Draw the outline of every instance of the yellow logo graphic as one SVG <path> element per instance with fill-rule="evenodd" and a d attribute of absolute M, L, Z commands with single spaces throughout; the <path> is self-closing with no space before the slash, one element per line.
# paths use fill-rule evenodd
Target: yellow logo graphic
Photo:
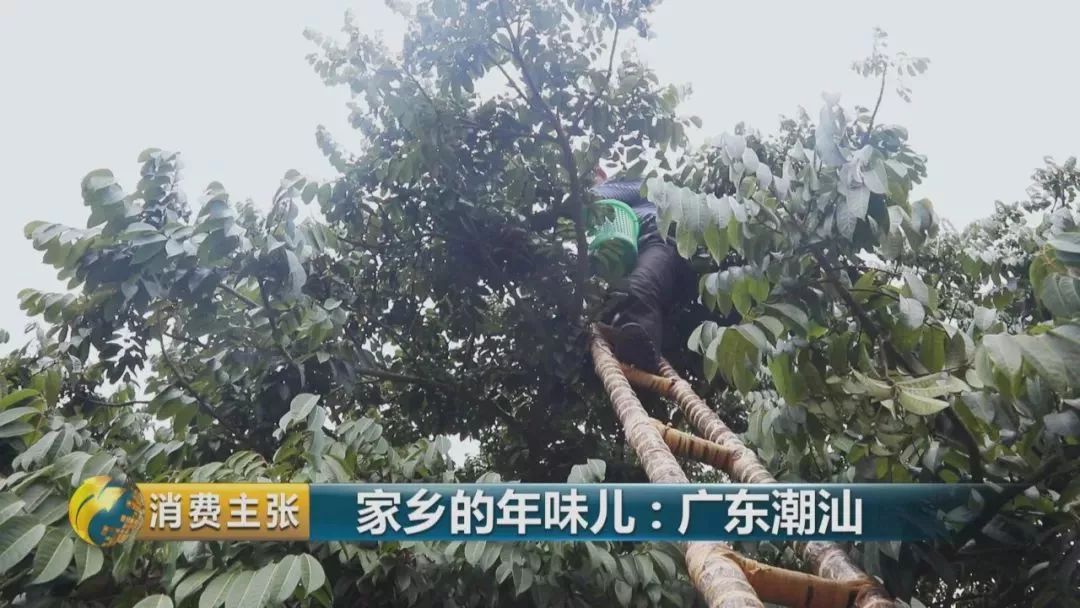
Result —
<path fill-rule="evenodd" d="M 111 546 L 122 542 L 138 531 L 142 523 L 144 511 L 144 503 L 141 493 L 134 485 L 121 483 L 105 476 L 87 478 L 76 490 L 69 502 L 69 520 L 77 535 L 88 543 L 100 546 Z"/>

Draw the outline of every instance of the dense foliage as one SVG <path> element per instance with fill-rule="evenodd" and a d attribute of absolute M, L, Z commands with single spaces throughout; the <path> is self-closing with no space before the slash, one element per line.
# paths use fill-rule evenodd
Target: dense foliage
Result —
<path fill-rule="evenodd" d="M 83 179 L 86 229 L 36 221 L 25 232 L 69 286 L 68 293 L 21 292 L 22 307 L 42 321 L 33 342 L 9 354 L 0 366 L 0 597 L 5 603 L 125 605 L 255 606 L 265 603 L 411 605 L 685 605 L 693 598 L 678 552 L 667 546 L 387 543 L 379 546 L 227 543 L 129 544 L 103 551 L 75 541 L 63 517 L 71 487 L 87 476 L 106 473 L 138 480 L 471 481 L 482 475 L 527 480 L 641 480 L 586 359 L 583 328 L 602 313 L 609 285 L 591 274 L 586 255 L 587 185 L 598 162 L 618 165 L 626 176 L 652 175 L 646 186 L 679 248 L 701 271 L 701 305 L 677 318 L 691 340 L 668 345 L 669 357 L 725 414 L 746 412 L 747 437 L 781 479 L 1023 482 L 994 501 L 954 515 L 959 539 L 948 544 L 867 543 L 856 548 L 861 563 L 901 597 L 941 605 L 988 595 L 1003 605 L 1059 605 L 1076 593 L 1080 343 L 1076 161 L 1040 168 L 1030 198 L 958 233 L 940 222 L 930 202 L 908 196 L 927 169 L 900 126 L 877 124 L 877 107 L 846 110 L 830 97 L 815 123 L 803 112 L 768 137 L 741 127 L 701 150 L 686 150 L 687 119 L 676 113 L 680 94 L 619 46 L 619 36 L 649 35 L 648 0 L 433 1 L 415 7 L 400 55 L 347 22 L 343 39 L 308 34 L 321 48 L 310 61 L 327 83 L 352 88 L 351 117 L 367 144 L 351 154 L 320 129 L 317 141 L 342 176 L 322 184 L 290 171 L 268 207 L 234 201 L 218 182 L 189 205 L 175 152 L 146 150 L 135 189 L 125 190 L 106 169 Z M 927 60 L 887 53 L 880 33 L 873 55 L 855 69 L 882 82 L 925 70 Z M 482 454 L 462 468 L 449 463 L 447 433 L 479 439 Z M 788 561 L 792 554 L 773 547 L 746 547 L 766 559 Z"/>

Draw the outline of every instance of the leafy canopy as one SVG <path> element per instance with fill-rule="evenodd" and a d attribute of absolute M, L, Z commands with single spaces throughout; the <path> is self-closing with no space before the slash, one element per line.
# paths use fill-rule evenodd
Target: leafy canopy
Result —
<path fill-rule="evenodd" d="M 320 129 L 317 142 L 342 175 L 323 184 L 289 171 L 268 208 L 232 200 L 221 183 L 210 184 L 192 205 L 184 194 L 179 156 L 153 148 L 140 155 L 140 179 L 130 191 L 101 169 L 83 179 L 86 228 L 35 221 L 25 234 L 70 287 L 66 293 L 21 292 L 22 307 L 42 320 L 34 341 L 0 363 L 0 598 L 46 604 L 61 599 L 98 605 L 187 606 L 382 604 L 686 605 L 694 600 L 677 551 L 667 545 L 386 543 L 378 546 L 226 543 L 131 544 L 103 551 L 75 541 L 63 518 L 70 490 L 91 474 L 126 475 L 136 480 L 437 481 L 488 479 L 640 480 L 640 474 L 585 357 L 583 327 L 602 312 L 610 286 L 591 274 L 585 250 L 591 210 L 585 189 L 600 162 L 643 177 L 678 248 L 701 271 L 699 306 L 672 321 L 695 329 L 687 344 L 668 345 L 667 356 L 726 415 L 746 411 L 746 435 L 782 480 L 1023 481 L 1023 491 L 954 515 L 961 541 L 949 545 L 863 544 L 855 549 L 867 571 L 882 576 L 897 595 L 948 604 L 958 595 L 995 594 L 1017 606 L 1069 597 L 1076 531 L 1077 371 L 1080 354 L 1076 161 L 1039 169 L 1029 202 L 998 206 L 993 216 L 958 233 L 940 222 L 930 202 L 909 197 L 927 169 L 902 127 L 877 122 L 879 107 L 846 109 L 830 97 L 814 122 L 804 111 L 769 136 L 742 127 L 701 150 L 688 150 L 686 132 L 696 120 L 678 115 L 679 88 L 667 86 L 620 44 L 620 37 L 649 34 L 649 1 L 435 1 L 415 6 L 400 55 L 346 21 L 343 38 L 307 34 L 319 47 L 310 62 L 328 84 L 352 89 L 351 118 L 367 144 L 350 153 Z M 855 69 L 885 83 L 925 70 L 926 59 L 889 54 L 879 32 L 872 56 Z M 453 432 L 480 440 L 481 457 L 456 469 L 446 455 Z M 765 546 L 743 548 L 771 561 L 790 561 L 791 553 Z M 662 403 L 652 403 L 656 417 L 672 416 Z"/>

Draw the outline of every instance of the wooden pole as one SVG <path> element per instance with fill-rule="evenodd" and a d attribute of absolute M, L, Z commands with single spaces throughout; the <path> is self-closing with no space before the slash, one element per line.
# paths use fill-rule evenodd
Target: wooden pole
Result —
<path fill-rule="evenodd" d="M 666 385 L 656 376 L 635 370 L 629 376 L 638 384 L 655 390 L 675 401 L 696 430 L 705 438 L 732 451 L 729 467 L 725 471 L 733 481 L 740 483 L 776 483 L 775 479 L 759 460 L 755 452 L 746 446 L 737 435 L 726 426 L 715 413 L 674 370 L 666 360 L 661 363 L 661 372 L 667 381 Z M 896 604 L 880 584 L 851 562 L 845 551 L 834 542 L 816 541 L 812 542 L 795 543 L 795 548 L 810 565 L 817 574 L 824 578 L 863 585 L 855 603 L 856 608 L 895 608 Z"/>
<path fill-rule="evenodd" d="M 611 352 L 610 347 L 594 326 L 591 330 L 590 346 L 596 373 L 603 383 L 617 416 L 622 423 L 627 440 L 638 456 L 650 481 L 656 483 L 688 483 L 688 479 L 641 404 Z M 748 581 L 741 568 L 729 555 L 713 548 L 732 550 L 726 544 L 691 542 L 683 545 L 688 571 L 692 582 L 711 608 L 765 608 Z"/>

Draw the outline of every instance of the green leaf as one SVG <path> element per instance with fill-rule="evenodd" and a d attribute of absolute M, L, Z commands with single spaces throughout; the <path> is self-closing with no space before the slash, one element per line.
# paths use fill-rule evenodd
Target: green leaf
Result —
<path fill-rule="evenodd" d="M 26 435 L 34 431 L 35 427 L 29 423 L 19 422 L 14 422 L 0 428 L 0 438 L 18 437 Z"/>
<path fill-rule="evenodd" d="M 130 224 L 120 233 L 119 237 L 124 237 L 142 234 L 153 233 L 157 233 L 160 231 L 154 226 L 144 222 L 135 222 Z"/>
<path fill-rule="evenodd" d="M 235 571 L 224 573 L 214 578 L 206 587 L 200 596 L 198 604 L 198 608 L 216 608 L 224 603 L 231 583 L 239 574 Z"/>
<path fill-rule="evenodd" d="M 909 296 L 915 299 L 926 308 L 932 310 L 936 309 L 937 303 L 937 299 L 936 295 L 931 288 L 927 286 L 919 276 L 911 272 L 904 273 L 905 288 Z"/>
<path fill-rule="evenodd" d="M 755 363 L 748 357 L 743 356 L 742 361 L 737 361 L 732 370 L 732 376 L 736 387 L 744 396 L 755 388 L 757 384 L 756 369 Z"/>
<path fill-rule="evenodd" d="M 32 239 L 35 232 L 44 226 L 50 225 L 50 222 L 35 220 L 37 221 L 32 221 L 25 225 L 23 229 L 24 238 L 28 239 Z"/>
<path fill-rule="evenodd" d="M 244 595 L 241 599 L 238 608 L 260 608 L 276 601 L 276 590 L 272 584 L 272 578 L 274 574 L 274 569 L 273 565 L 268 565 L 253 574 Z"/>
<path fill-rule="evenodd" d="M 323 568 L 317 559 L 309 554 L 303 554 L 297 558 L 301 561 L 301 580 L 304 588 L 309 595 L 321 588 L 326 583 L 326 577 Z"/>
<path fill-rule="evenodd" d="M 17 516 L 11 518 L 0 526 L 0 574 L 5 573 L 29 554 L 35 548 L 46 532 L 46 527 L 35 518 L 28 516 Z"/>
<path fill-rule="evenodd" d="M 969 345 L 971 339 L 963 332 L 957 331 L 947 343 L 945 367 L 952 368 L 958 368 L 968 364 L 970 350 Z"/>
<path fill-rule="evenodd" d="M 464 555 L 466 560 L 470 565 L 474 566 L 478 565 L 483 554 L 486 545 L 486 541 L 471 541 L 465 543 Z"/>
<path fill-rule="evenodd" d="M 614 589 L 618 601 L 623 608 L 628 608 L 632 599 L 633 593 L 633 588 L 625 582 L 621 580 L 616 580 Z"/>
<path fill-rule="evenodd" d="M 586 542 L 585 545 L 590 561 L 596 565 L 601 567 L 609 573 L 613 575 L 618 575 L 618 566 L 614 557 L 607 551 L 600 548 L 593 542 Z"/>
<path fill-rule="evenodd" d="M 917 415 L 929 415 L 940 411 L 948 407 L 949 403 L 943 400 L 925 397 L 914 394 L 912 391 L 901 389 L 899 392 L 898 400 L 901 406 L 906 410 Z"/>
<path fill-rule="evenodd" d="M 646 554 L 640 553 L 634 554 L 635 565 L 640 576 L 641 586 L 646 587 L 660 581 L 657 577 L 651 560 Z"/>
<path fill-rule="evenodd" d="M 785 303 L 776 303 L 772 304 L 768 304 L 767 308 L 789 320 L 805 332 L 808 330 L 809 320 L 807 313 L 793 305 Z"/>
<path fill-rule="evenodd" d="M 877 400 L 887 399 L 893 397 L 893 388 L 889 383 L 869 377 L 856 370 L 852 370 L 852 374 L 857 378 L 861 387 L 872 397 Z"/>
<path fill-rule="evenodd" d="M 305 204 L 312 202 L 318 193 L 319 185 L 314 182 L 308 182 L 305 186 L 302 192 L 301 197 Z"/>
<path fill-rule="evenodd" d="M 289 292 L 294 298 L 301 294 L 303 288 L 307 281 L 307 275 L 305 270 L 294 252 L 286 249 L 284 253 L 287 264 L 289 279 L 288 284 L 289 288 Z"/>
<path fill-rule="evenodd" d="M 226 591 L 225 601 L 224 604 L 225 608 L 240 608 L 246 598 L 252 592 L 252 583 L 255 573 L 251 571 L 241 571 L 231 580 Z"/>
<path fill-rule="evenodd" d="M 870 190 L 863 185 L 845 193 L 845 199 L 838 204 L 836 212 L 836 228 L 844 238 L 851 239 L 854 234 L 857 223 L 866 216 L 869 206 Z"/>
<path fill-rule="evenodd" d="M 504 561 L 496 568 L 496 579 L 499 585 L 504 583 L 507 578 L 511 576 L 513 568 L 513 564 L 508 561 Z"/>
<path fill-rule="evenodd" d="M 706 352 L 707 357 L 717 362 L 719 369 L 729 384 L 735 384 L 738 389 L 744 393 L 750 390 L 756 382 L 755 372 L 760 355 L 756 346 L 742 333 L 736 330 L 727 328 L 720 328 L 718 335 L 709 346 Z"/>
<path fill-rule="evenodd" d="M 1017 348 L 1011 337 L 1005 334 L 996 334 L 984 336 L 982 343 L 995 367 L 1002 371 L 1011 379 L 1018 379 L 1021 373 L 1022 365 L 1021 350 Z"/>
<path fill-rule="evenodd" d="M 174 597 L 177 603 L 182 603 L 187 597 L 191 596 L 196 592 L 203 587 L 207 580 L 214 576 L 216 571 L 208 569 L 203 569 L 191 573 L 183 578 L 177 585 L 174 591 Z"/>
<path fill-rule="evenodd" d="M 532 570 L 526 566 L 522 565 L 515 565 L 512 571 L 512 575 L 514 580 L 515 594 L 519 596 L 527 591 L 532 585 L 534 581 L 534 574 Z"/>
<path fill-rule="evenodd" d="M 769 359 L 768 368 L 772 376 L 774 384 L 778 392 L 785 402 L 795 405 L 802 401 L 805 396 L 805 385 L 802 380 L 794 371 L 790 353 L 784 353 Z"/>
<path fill-rule="evenodd" d="M 74 557 L 79 577 L 79 584 L 100 572 L 104 563 L 104 554 L 101 549 L 96 546 L 83 542 L 77 542 L 75 545 Z"/>
<path fill-rule="evenodd" d="M 0 399 L 0 411 L 15 407 L 24 406 L 36 398 L 40 395 L 39 391 L 32 389 L 22 389 L 9 394 Z"/>
<path fill-rule="evenodd" d="M 733 328 L 741 334 L 755 347 L 760 351 L 769 352 L 772 347 L 764 333 L 756 325 L 743 323 Z"/>
<path fill-rule="evenodd" d="M 572 468 L 567 480 L 568 483 L 597 483 L 603 481 L 606 471 L 606 462 L 600 459 L 588 459 L 585 464 L 574 465 Z"/>
<path fill-rule="evenodd" d="M 715 322 L 705 321 L 693 330 L 687 342 L 687 348 L 694 352 L 701 352 L 711 343 L 712 337 L 708 337 L 706 332 L 710 332 L 714 336 L 718 326 Z"/>
<path fill-rule="evenodd" d="M 902 326 L 912 330 L 921 327 L 925 319 L 925 312 L 923 306 L 915 299 L 899 296 L 900 321 Z"/>
<path fill-rule="evenodd" d="M 0 428 L 16 420 L 32 414 L 40 414 L 41 412 L 34 407 L 20 406 L 1 411 L 0 412 Z"/>
<path fill-rule="evenodd" d="M 51 581 L 64 572 L 74 556 L 74 542 L 70 535 L 70 530 L 62 528 L 52 528 L 42 539 L 35 552 L 33 570 L 36 576 L 30 584 L 39 584 Z"/>
<path fill-rule="evenodd" d="M 279 426 L 282 431 L 285 431 L 291 422 L 305 420 L 320 398 L 318 395 L 307 393 L 302 393 L 297 395 L 291 400 L 289 411 L 280 419 Z"/>
<path fill-rule="evenodd" d="M 98 451 L 91 456 L 85 463 L 78 474 L 78 478 L 73 480 L 73 485 L 77 485 L 87 478 L 97 476 L 108 474 L 112 470 L 117 458 L 107 451 Z"/>
<path fill-rule="evenodd" d="M 329 202 L 333 191 L 333 187 L 331 183 L 323 183 L 318 190 L 317 196 L 319 204 L 325 204 Z"/>
<path fill-rule="evenodd" d="M 482 572 L 488 572 L 494 564 L 499 558 L 502 552 L 502 547 L 500 543 L 489 543 L 486 547 L 479 564 L 479 567 Z"/>
<path fill-rule="evenodd" d="M 979 306 L 976 306 L 974 311 L 973 318 L 976 327 L 981 330 L 985 331 L 996 321 L 997 315 L 997 311 L 996 310 Z"/>
<path fill-rule="evenodd" d="M 135 604 L 134 608 L 173 608 L 173 601 L 168 596 L 161 594 L 158 594 L 149 596 Z"/>
<path fill-rule="evenodd" d="M 692 257 L 697 248 L 698 240 L 703 234 L 708 223 L 709 212 L 705 197 L 689 191 L 685 189 L 681 194 L 681 204 L 682 210 L 676 228 L 676 243 L 679 254 L 686 258 Z"/>
<path fill-rule="evenodd" d="M 888 173 L 884 161 L 879 157 L 873 159 L 870 164 L 863 173 L 864 182 L 872 193 L 884 195 L 889 191 L 889 184 Z"/>
<path fill-rule="evenodd" d="M 1075 254 L 1080 254 L 1080 232 L 1066 232 L 1060 234 L 1055 238 L 1049 240 L 1048 243 L 1052 248 L 1058 251 Z"/>
<path fill-rule="evenodd" d="M 695 252 L 697 248 L 697 238 L 685 223 L 680 222 L 676 226 L 676 246 L 679 254 L 685 258 L 690 258 Z"/>
<path fill-rule="evenodd" d="M 726 230 L 720 227 L 714 223 L 710 223 L 705 229 L 704 238 L 706 246 L 711 256 L 718 262 L 722 261 L 727 255 L 729 247 Z"/>
<path fill-rule="evenodd" d="M 270 579 L 270 586 L 273 599 L 278 602 L 284 602 L 293 595 L 300 581 L 303 568 L 301 558 L 289 554 L 273 565 L 274 570 Z"/>
<path fill-rule="evenodd" d="M 1042 290 L 1046 277 L 1053 273 L 1062 271 L 1063 269 L 1055 260 L 1054 258 L 1041 251 L 1032 258 L 1029 269 L 1028 276 L 1031 285 L 1036 294 L 1039 294 Z"/>
<path fill-rule="evenodd" d="M 12 492 L 0 492 L 0 526 L 9 519 L 22 511 L 23 506 L 25 505 L 24 501 Z"/>
<path fill-rule="evenodd" d="M 113 184 L 115 180 L 113 173 L 107 169 L 97 169 L 90 172 L 83 178 L 82 185 L 83 190 L 91 192 L 105 188 Z"/>
<path fill-rule="evenodd" d="M 1065 411 L 1048 414 L 1043 417 L 1043 421 L 1046 428 L 1049 432 L 1061 438 L 1080 437 L 1080 416 L 1074 411 L 1069 410 Z"/>
<path fill-rule="evenodd" d="M 937 328 L 929 328 L 923 334 L 920 349 L 920 360 L 930 372 L 937 372 L 942 370 L 945 364 L 946 356 L 946 341 L 947 337 L 945 332 Z"/>
<path fill-rule="evenodd" d="M 748 316 L 752 305 L 749 289 L 749 282 L 746 278 L 740 278 L 733 285 L 731 293 L 732 300 L 738 312 L 743 316 Z"/>
<path fill-rule="evenodd" d="M 679 569 L 674 559 L 660 549 L 652 549 L 650 554 L 656 563 L 666 575 L 667 579 L 675 579 L 679 573 Z"/>
<path fill-rule="evenodd" d="M 961 392 L 969 390 L 969 387 L 957 378 L 947 373 L 943 373 L 930 374 L 918 377 L 910 377 L 898 380 L 894 383 L 897 387 L 908 390 L 940 389 L 941 391 L 934 396 L 941 395 L 953 392 Z"/>
<path fill-rule="evenodd" d="M 1061 274 L 1050 274 L 1044 280 L 1038 295 L 1041 302 L 1051 312 L 1055 318 L 1074 318 L 1080 315 L 1080 281 L 1069 276 Z"/>
<path fill-rule="evenodd" d="M 785 328 L 782 322 L 778 319 L 772 316 L 764 315 L 754 319 L 754 322 L 770 333 L 774 341 L 782 338 L 785 333 Z"/>
<path fill-rule="evenodd" d="M 1058 327 L 1038 336 L 1016 336 L 1012 339 L 1022 350 L 1024 358 L 1037 372 L 1042 378 L 1049 382 L 1056 391 L 1067 394 L 1080 386 L 1080 326 L 1070 324 Z"/>

